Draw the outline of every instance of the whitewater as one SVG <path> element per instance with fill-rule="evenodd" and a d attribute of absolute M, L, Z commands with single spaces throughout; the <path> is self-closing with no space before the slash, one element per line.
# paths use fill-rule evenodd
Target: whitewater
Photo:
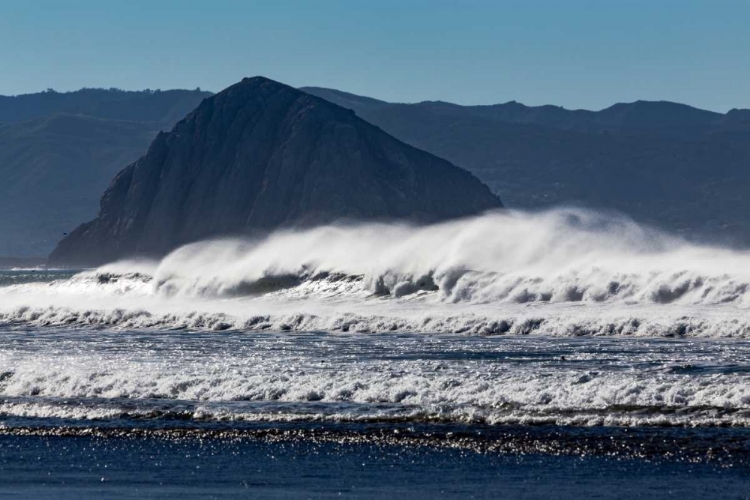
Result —
<path fill-rule="evenodd" d="M 305 230 L 279 232 L 261 240 L 217 240 L 186 245 L 159 261 L 121 261 L 70 276 L 42 270 L 0 277 L 0 324 L 10 327 L 33 326 L 103 327 L 127 329 L 176 329 L 266 331 L 387 332 L 577 336 L 586 335 L 617 335 L 665 337 L 747 338 L 750 334 L 747 312 L 750 305 L 750 252 L 693 244 L 622 217 L 578 209 L 560 209 L 538 213 L 507 211 L 417 228 L 396 224 L 339 225 Z"/>
<path fill-rule="evenodd" d="M 618 216 L 574 208 L 535 213 L 507 211 L 428 226 L 392 224 L 340 225 L 278 232 L 260 240 L 216 240 L 185 245 L 159 261 L 122 261 L 87 270 L 18 269 L 0 273 L 0 431 L 41 427 L 110 426 L 130 428 L 199 425 L 238 427 L 287 424 L 384 425 L 417 424 L 486 426 L 531 425 L 698 428 L 750 428 L 750 252 L 694 244 Z"/>

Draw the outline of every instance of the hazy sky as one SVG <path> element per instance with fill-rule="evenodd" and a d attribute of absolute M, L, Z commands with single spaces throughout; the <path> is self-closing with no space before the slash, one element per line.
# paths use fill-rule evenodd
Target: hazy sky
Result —
<path fill-rule="evenodd" d="M 200 88 L 217 91 L 247 76 L 264 75 L 295 86 L 312 85 L 331 87 L 392 101 L 444 100 L 467 104 L 518 101 L 531 105 L 550 103 L 572 108 L 600 109 L 615 102 L 666 99 L 724 112 L 733 107 L 750 107 L 750 0 L 721 1 L 659 0 L 642 1 L 612 0 L 441 1 L 379 0 L 360 1 L 140 0 L 1 0 L 0 5 L 0 94 L 30 93 L 49 88 L 71 90 L 82 87 L 159 88 Z"/>

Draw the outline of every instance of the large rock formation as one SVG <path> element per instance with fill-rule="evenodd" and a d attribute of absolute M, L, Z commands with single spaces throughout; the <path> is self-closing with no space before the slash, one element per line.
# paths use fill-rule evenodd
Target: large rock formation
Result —
<path fill-rule="evenodd" d="M 473 175 L 437 157 L 407 145 L 361 119 L 351 111 L 282 84 L 260 77 L 245 80 L 206 100 L 170 132 L 157 135 L 147 154 L 120 172 L 102 197 L 99 217 L 82 225 L 61 241 L 49 259 L 52 264 L 92 265 L 137 255 L 160 256 L 187 242 L 218 236 L 254 233 L 292 225 L 307 225 L 344 219 L 357 220 L 407 219 L 424 222 L 463 216 L 502 206 L 498 198 Z"/>

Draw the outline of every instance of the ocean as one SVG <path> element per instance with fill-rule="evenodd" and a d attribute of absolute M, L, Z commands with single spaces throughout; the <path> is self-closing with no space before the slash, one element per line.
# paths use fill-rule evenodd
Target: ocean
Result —
<path fill-rule="evenodd" d="M 86 270 L 16 269 L 0 272 L 0 495 L 11 498 L 322 498 L 343 496 L 353 498 L 750 498 L 750 253 L 689 243 L 620 218 L 571 209 L 534 214 L 510 212 L 421 228 L 396 225 L 342 226 L 280 233 L 259 241 L 222 240 L 189 245 L 158 261 L 126 261 Z"/>

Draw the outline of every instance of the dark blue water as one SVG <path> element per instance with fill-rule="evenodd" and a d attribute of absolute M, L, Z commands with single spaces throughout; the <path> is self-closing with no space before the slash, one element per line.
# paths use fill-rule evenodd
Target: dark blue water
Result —
<path fill-rule="evenodd" d="M 33 283 L 50 283 L 59 280 L 66 280 L 76 274 L 76 271 L 70 270 L 50 270 L 41 268 L 39 269 L 13 270 L 4 269 L 0 268 L 0 287 Z"/>
<path fill-rule="evenodd" d="M 273 442 L 251 439 L 182 438 L 178 439 L 149 438 L 4 436 L 0 440 L 0 497 L 23 499 L 134 498 L 367 498 L 507 498 L 511 499 L 678 498 L 683 499 L 750 498 L 750 470 L 746 467 L 723 467 L 712 464 L 690 464 L 666 461 L 654 462 L 633 459 L 617 460 L 600 457 L 498 454 L 452 449 L 390 445 L 299 442 Z"/>

